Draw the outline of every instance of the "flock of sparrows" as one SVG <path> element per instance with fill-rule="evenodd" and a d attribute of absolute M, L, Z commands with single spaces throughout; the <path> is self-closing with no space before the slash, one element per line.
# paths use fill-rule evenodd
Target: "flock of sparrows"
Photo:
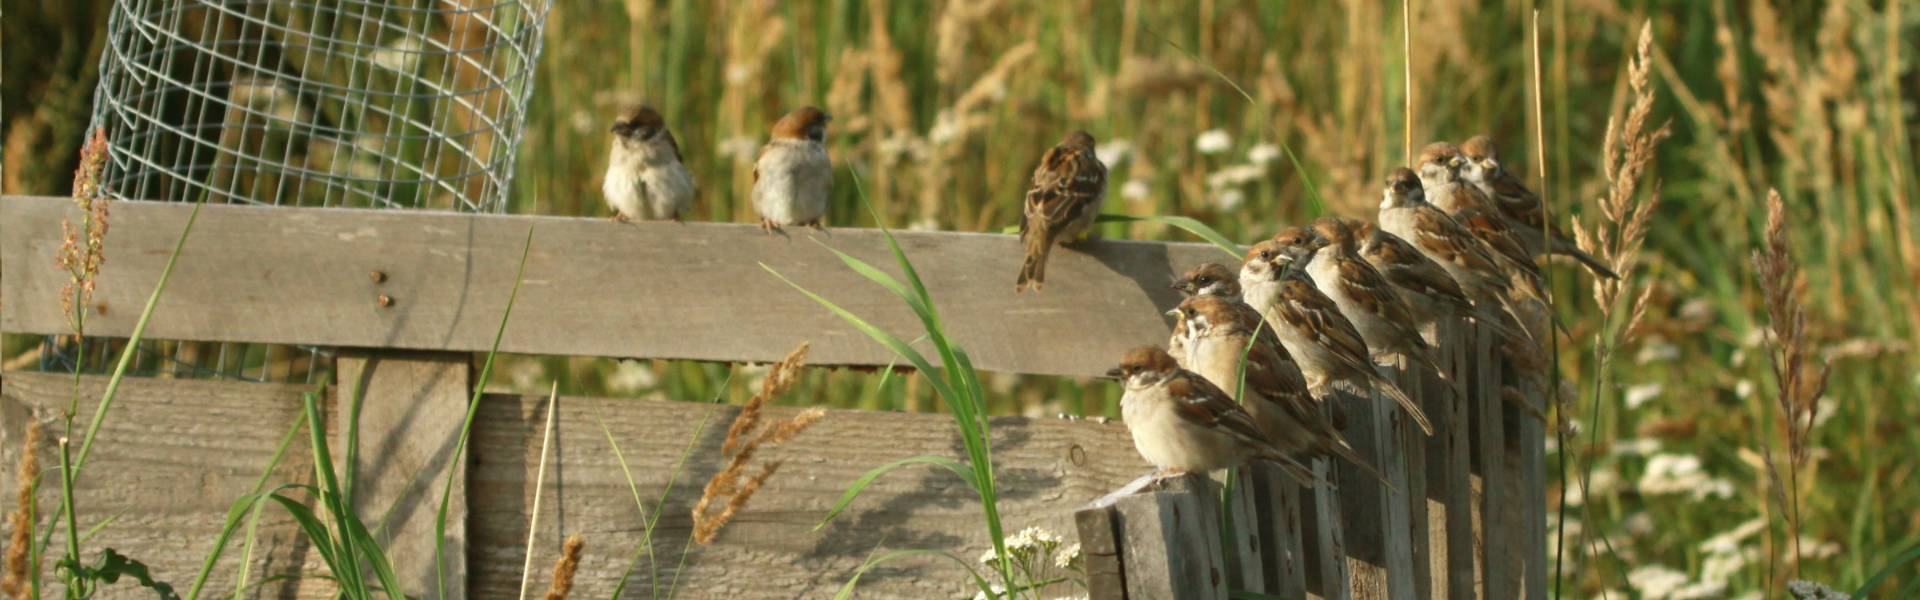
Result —
<path fill-rule="evenodd" d="M 1535 258 L 1548 253 L 1572 257 L 1600 277 L 1617 278 L 1604 262 L 1580 250 L 1566 234 L 1547 222 L 1539 199 L 1500 164 L 1493 140 L 1482 134 L 1457 145 L 1439 141 L 1424 148 L 1413 170 L 1399 167 L 1388 174 L 1376 222 L 1326 217 L 1253 244 L 1236 271 L 1217 262 L 1196 266 L 1173 281 L 1187 298 L 1168 314 L 1175 319 L 1168 345 L 1131 349 L 1108 375 L 1124 382 L 1122 412 L 1138 451 L 1164 475 L 1217 470 L 1256 460 L 1274 461 L 1304 481 L 1313 480 L 1302 459 L 1335 455 L 1379 476 L 1343 439 L 1327 406 L 1336 406 L 1341 393 L 1390 397 L 1428 435 L 1433 429 L 1418 403 L 1374 367 L 1397 357 L 1434 372 L 1460 395 L 1467 393 L 1441 366 L 1421 328 L 1447 322 L 1472 322 L 1498 336 L 1501 354 L 1524 374 L 1542 371 L 1540 337 L 1552 326 Z M 1015 292 L 1042 288 L 1049 252 L 1056 245 L 1092 237 L 1108 183 L 1091 134 L 1074 130 L 1043 155 L 1033 173 L 1024 201 L 1020 231 L 1024 253 Z M 610 128 L 614 138 L 603 191 L 616 219 L 681 219 L 697 189 L 659 112 L 642 105 L 624 109 Z M 808 105 L 779 118 L 754 165 L 752 199 L 764 230 L 800 225 L 823 228 L 832 173 L 824 142 L 830 115 Z"/>

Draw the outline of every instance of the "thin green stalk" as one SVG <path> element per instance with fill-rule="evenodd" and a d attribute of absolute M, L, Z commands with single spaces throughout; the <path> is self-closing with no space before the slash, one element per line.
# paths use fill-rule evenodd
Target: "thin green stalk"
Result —
<path fill-rule="evenodd" d="M 278 465 L 305 422 L 306 416 L 304 411 L 296 415 L 294 423 L 283 436 L 271 458 L 246 495 L 242 496 L 229 511 L 228 516 L 208 555 L 204 560 L 186 596 L 190 600 L 197 599 L 211 572 L 224 550 L 231 536 L 236 529 L 247 504 L 261 505 L 261 493 L 273 471 Z"/>
<path fill-rule="evenodd" d="M 482 396 L 513 309 L 522 281 L 535 230 L 530 226 L 525 239 L 515 278 L 495 335 L 474 385 L 468 408 L 461 427 L 459 437 L 448 464 L 460 465 L 475 420 Z M 451 492 L 458 469 L 448 469 L 434 523 L 434 555 L 436 591 L 441 598 L 446 598 L 445 547 L 446 529 Z"/>
<path fill-rule="evenodd" d="M 57 443 L 61 469 L 62 507 L 68 531 L 66 561 L 75 566 L 80 565 L 79 529 L 77 525 L 74 489 L 74 466 L 71 460 L 71 448 L 70 439 L 63 437 Z M 81 598 L 90 595 L 87 591 L 89 584 L 74 571 L 68 570 L 67 574 L 68 594 L 69 598 Z"/>

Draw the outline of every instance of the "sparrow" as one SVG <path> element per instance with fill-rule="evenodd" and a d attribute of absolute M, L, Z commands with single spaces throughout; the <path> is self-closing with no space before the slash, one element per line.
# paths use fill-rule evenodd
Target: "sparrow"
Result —
<path fill-rule="evenodd" d="M 1421 324 L 1432 324 L 1448 318 L 1469 318 L 1475 315 L 1472 302 L 1460 285 L 1443 267 L 1426 256 L 1404 239 L 1376 226 L 1372 223 L 1355 221 L 1352 226 L 1359 240 L 1359 254 L 1397 288 L 1417 322 Z"/>
<path fill-rule="evenodd" d="M 1156 347 L 1144 346 L 1127 351 L 1119 365 L 1106 374 L 1121 381 L 1125 390 L 1121 402 L 1122 415 L 1140 455 L 1155 466 L 1160 477 L 1190 472 L 1201 473 L 1238 466 L 1255 459 L 1273 461 L 1302 481 L 1314 481 L 1312 473 L 1262 434 L 1257 422 L 1222 390 L 1199 375 L 1181 368 L 1170 354 Z"/>
<path fill-rule="evenodd" d="M 662 116 L 650 106 L 632 105 L 623 109 L 610 127 L 613 140 L 602 188 L 605 200 L 614 213 L 613 219 L 620 222 L 632 219 L 652 220 L 669 219 L 678 222 L 689 208 L 697 190 L 692 175 L 685 165 L 674 137 L 666 127 Z"/>
<path fill-rule="evenodd" d="M 762 230 L 772 232 L 786 226 L 804 225 L 823 230 L 828 198 L 832 183 L 831 164 L 824 144 L 826 128 L 832 117 L 814 106 L 803 106 L 785 115 L 774 124 L 769 143 L 763 147 L 753 170 L 753 204 L 761 219 Z"/>
<path fill-rule="evenodd" d="M 1371 365 L 1368 347 L 1353 323 L 1342 314 L 1335 302 L 1318 289 L 1303 268 L 1295 268 L 1311 258 L 1295 255 L 1275 240 L 1265 240 L 1253 246 L 1243 262 L 1240 277 L 1244 300 L 1260 312 L 1290 354 L 1300 366 L 1312 390 L 1324 391 L 1328 385 L 1337 384 L 1360 390 L 1375 390 L 1391 398 L 1404 409 L 1429 436 L 1432 432 L 1431 424 L 1416 402 L 1391 381 L 1379 374 Z"/>
<path fill-rule="evenodd" d="M 1100 212 L 1106 188 L 1106 167 L 1096 156 L 1093 136 L 1083 131 L 1075 131 L 1067 135 L 1044 155 L 1032 175 L 1029 189 L 1025 197 L 1020 233 L 1026 255 L 1016 283 L 1016 292 L 1023 292 L 1031 285 L 1037 292 L 1044 284 L 1046 261 L 1055 242 L 1074 240 L 1084 233 L 1090 233 L 1095 218 Z"/>
<path fill-rule="evenodd" d="M 1421 336 L 1411 310 L 1393 285 L 1359 254 L 1358 239 L 1350 227 L 1335 218 L 1323 218 L 1313 222 L 1309 242 L 1298 254 L 1306 258 L 1304 269 L 1318 289 L 1334 302 L 1342 313 L 1353 323 L 1377 362 L 1385 362 L 1391 354 L 1398 354 L 1433 371 L 1464 394 L 1448 373 L 1433 358 L 1434 348 Z"/>
<path fill-rule="evenodd" d="M 1424 149 L 1419 158 L 1419 174 L 1426 201 L 1439 208 L 1463 225 L 1468 225 L 1463 215 L 1476 215 L 1484 221 L 1466 229 L 1487 244 L 1499 265 L 1516 280 L 1537 289 L 1540 276 L 1539 270 L 1499 213 L 1492 208 L 1492 201 L 1481 189 L 1463 179 L 1460 172 L 1468 163 L 1457 147 L 1445 142 L 1435 142 Z"/>
<path fill-rule="evenodd" d="M 1446 271 L 1474 303 L 1483 322 L 1490 323 L 1510 341 L 1523 330 L 1511 299 L 1511 282 L 1488 246 L 1442 210 L 1425 200 L 1421 182 L 1411 170 L 1398 168 L 1389 173 L 1378 215 L 1380 229 L 1403 239 Z"/>
<path fill-rule="evenodd" d="M 1232 397 L 1236 397 L 1267 439 L 1289 454 L 1312 452 L 1341 457 L 1386 482 L 1385 477 L 1355 453 L 1341 437 L 1319 402 L 1312 396 L 1302 372 L 1258 312 L 1237 299 L 1214 295 L 1198 295 L 1185 299 L 1173 312 L 1185 337 L 1181 345 L 1185 352 L 1172 354 L 1181 367 L 1200 375 Z"/>
<path fill-rule="evenodd" d="M 1224 265 L 1216 262 L 1209 262 L 1194 267 L 1174 280 L 1171 287 L 1181 292 L 1183 296 L 1216 295 L 1238 300 L 1241 293 L 1236 273 Z"/>
<path fill-rule="evenodd" d="M 1538 255 L 1548 251 L 1573 258 L 1597 276 L 1617 280 L 1619 275 L 1601 260 L 1579 249 L 1563 230 L 1546 222 L 1542 203 L 1537 195 L 1525 187 L 1518 176 L 1503 168 L 1498 159 L 1497 150 L 1491 138 L 1485 134 L 1472 137 L 1458 147 L 1464 162 L 1460 170 L 1463 179 L 1472 184 L 1491 200 L 1493 206 L 1520 239 L 1529 255 Z"/>

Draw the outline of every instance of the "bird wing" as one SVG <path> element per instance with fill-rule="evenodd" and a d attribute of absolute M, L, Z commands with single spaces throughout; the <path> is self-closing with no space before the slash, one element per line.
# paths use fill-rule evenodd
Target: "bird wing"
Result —
<path fill-rule="evenodd" d="M 1182 418 L 1210 429 L 1225 432 L 1235 437 L 1264 446 L 1270 445 L 1261 433 L 1252 417 L 1232 400 L 1223 390 L 1196 374 L 1183 370 L 1171 378 L 1167 383 L 1169 396 L 1176 400 L 1176 414 Z"/>
<path fill-rule="evenodd" d="M 1351 321 L 1341 314 L 1333 300 L 1303 281 L 1293 280 L 1283 289 L 1279 304 L 1283 307 L 1284 314 L 1292 326 L 1315 335 L 1320 344 L 1329 348 L 1344 359 L 1349 359 L 1365 364 L 1369 356 L 1369 351 L 1363 339 Z"/>
<path fill-rule="evenodd" d="M 1093 154 L 1062 146 L 1056 146 L 1048 151 L 1033 174 L 1025 202 L 1025 219 L 1022 224 L 1023 233 L 1028 229 L 1030 220 L 1043 219 L 1048 229 L 1056 229 L 1079 218 L 1097 202 L 1105 190 L 1106 168 Z"/>

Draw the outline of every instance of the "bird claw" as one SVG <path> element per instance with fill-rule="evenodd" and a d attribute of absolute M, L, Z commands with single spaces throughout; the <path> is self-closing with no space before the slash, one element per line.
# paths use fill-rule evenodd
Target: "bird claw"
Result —
<path fill-rule="evenodd" d="M 616 212 L 612 215 L 608 217 L 611 222 L 621 223 L 629 222 L 630 218 L 623 213 Z"/>
<path fill-rule="evenodd" d="M 762 218 L 759 224 L 760 228 L 766 233 L 771 234 L 779 231 L 781 228 L 774 224 L 772 220 L 764 218 Z"/>

